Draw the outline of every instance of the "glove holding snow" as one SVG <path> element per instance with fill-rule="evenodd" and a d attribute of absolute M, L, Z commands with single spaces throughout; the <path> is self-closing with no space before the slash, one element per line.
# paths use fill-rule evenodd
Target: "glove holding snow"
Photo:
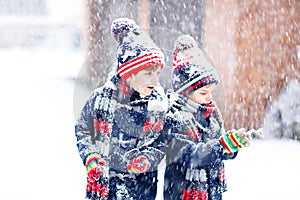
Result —
<path fill-rule="evenodd" d="M 105 163 L 104 160 L 100 160 L 98 155 L 96 154 L 92 154 L 88 156 L 86 160 L 86 170 L 89 181 L 89 182 L 93 182 L 98 181 L 103 172 L 103 167 Z"/>
<path fill-rule="evenodd" d="M 244 129 L 237 130 L 239 131 L 233 130 L 229 131 L 225 134 L 221 136 L 220 140 L 222 145 L 223 145 L 224 149 L 227 153 L 233 153 L 238 151 L 242 148 L 250 146 L 251 135 L 246 133 Z"/>
<path fill-rule="evenodd" d="M 245 128 L 242 128 L 237 131 L 238 132 L 241 139 L 246 145 L 246 147 L 250 146 L 252 138 L 252 135 L 248 130 L 247 133 Z"/>
<path fill-rule="evenodd" d="M 167 112 L 168 106 L 168 101 L 165 99 L 158 100 L 156 99 L 152 99 L 154 100 L 149 100 L 148 102 L 148 106 L 147 108 L 149 112 L 159 112 L 157 113 L 163 112 Z"/>
<path fill-rule="evenodd" d="M 151 165 L 147 157 L 143 155 L 141 155 L 137 157 L 132 159 L 127 166 L 127 169 L 130 174 L 141 174 L 147 171 L 151 166 Z"/>
<path fill-rule="evenodd" d="M 250 129 L 252 130 L 247 131 L 247 135 L 248 133 L 251 137 L 251 138 L 255 137 L 262 138 L 264 137 L 263 128 L 260 128 L 256 130 L 254 129 Z"/>
<path fill-rule="evenodd" d="M 167 100 L 162 98 L 163 99 L 150 99 L 148 102 L 148 107 L 147 107 L 149 119 L 147 119 L 144 123 L 143 131 L 148 133 L 152 131 L 152 130 L 156 131 L 160 131 L 163 129 L 165 114 L 168 108 L 168 104 Z"/>

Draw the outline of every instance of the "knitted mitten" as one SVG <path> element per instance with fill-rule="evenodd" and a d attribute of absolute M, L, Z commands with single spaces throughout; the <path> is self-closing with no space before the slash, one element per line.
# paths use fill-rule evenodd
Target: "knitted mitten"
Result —
<path fill-rule="evenodd" d="M 244 147 L 248 147 L 250 144 L 250 139 L 248 135 L 245 131 L 240 129 L 240 130 L 237 131 L 233 130 L 229 131 L 225 134 L 221 136 L 220 140 L 222 145 L 223 145 L 224 149 L 227 153 L 233 153 L 238 151 L 242 148 Z"/>
<path fill-rule="evenodd" d="M 193 199 L 197 200 L 195 199 L 203 200 L 201 199 L 206 200 L 208 198 L 208 194 L 207 191 L 201 191 L 192 189 L 194 190 L 190 190 L 184 189 L 183 192 L 182 200 L 195 200 Z"/>
<path fill-rule="evenodd" d="M 98 154 L 91 154 L 87 157 L 86 162 L 86 170 L 88 178 L 87 177 L 86 195 L 87 199 L 104 199 L 108 198 L 109 191 L 107 178 L 102 176 L 105 174 L 104 167 L 105 163 L 104 160 L 99 159 L 99 158 Z"/>
<path fill-rule="evenodd" d="M 140 174 L 146 172 L 146 170 L 150 168 L 151 166 L 150 162 L 149 161 L 146 156 L 142 155 L 141 155 L 137 157 L 132 159 L 128 165 L 127 164 L 127 169 L 130 174 Z"/>
<path fill-rule="evenodd" d="M 254 137 L 263 138 L 264 136 L 263 128 L 258 128 L 260 129 L 255 130 L 257 129 L 252 129 L 248 131 L 247 130 L 247 134 L 248 134 L 252 137 L 250 138 Z"/>
<path fill-rule="evenodd" d="M 105 162 L 102 160 L 100 160 L 98 155 L 96 154 L 91 154 L 87 157 L 86 162 L 86 170 L 89 181 L 91 182 L 99 180 L 100 177 L 103 172 L 102 166 L 104 166 Z"/>

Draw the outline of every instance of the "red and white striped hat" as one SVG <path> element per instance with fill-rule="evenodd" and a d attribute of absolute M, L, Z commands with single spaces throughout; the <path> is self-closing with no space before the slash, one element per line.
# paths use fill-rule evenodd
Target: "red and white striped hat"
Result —
<path fill-rule="evenodd" d="M 139 29 L 139 28 L 133 20 L 125 18 L 120 18 L 113 21 L 111 29 L 112 31 L 112 35 L 116 40 L 119 44 L 117 50 L 117 71 L 120 77 L 125 80 L 132 76 L 140 71 L 152 66 L 158 66 L 162 68 L 165 66 L 164 60 L 164 54 L 160 49 L 153 41 L 147 33 Z"/>

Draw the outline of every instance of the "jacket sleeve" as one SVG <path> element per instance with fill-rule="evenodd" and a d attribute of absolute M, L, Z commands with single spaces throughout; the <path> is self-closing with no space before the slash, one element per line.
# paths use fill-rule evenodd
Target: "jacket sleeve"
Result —
<path fill-rule="evenodd" d="M 165 155 L 164 148 L 165 150 L 164 136 L 162 132 L 161 133 L 157 139 L 151 144 L 141 149 L 141 154 L 146 156 L 149 160 L 151 164 L 151 170 L 156 170 L 160 162 L 161 162 Z"/>
<path fill-rule="evenodd" d="M 84 165 L 86 160 L 87 156 L 93 153 L 99 153 L 96 151 L 98 151 L 96 147 L 95 142 L 93 139 L 95 132 L 94 134 L 93 116 L 94 102 L 96 97 L 95 92 L 89 99 L 84 106 L 78 119 L 75 125 L 75 134 L 77 142 L 77 146 L 79 153 Z"/>
<path fill-rule="evenodd" d="M 182 129 L 179 121 L 174 119 L 174 117 L 170 118 L 167 117 L 166 121 L 167 123 L 165 130 L 166 134 L 167 142 L 165 142 L 167 147 L 167 160 L 166 158 L 167 164 L 174 162 L 180 163 L 187 167 L 197 167 L 210 164 L 221 161 L 224 157 L 223 148 L 219 140 L 217 139 L 212 139 L 205 142 L 196 142 L 192 140 L 190 136 L 184 133 L 181 133 Z"/>
<path fill-rule="evenodd" d="M 238 156 L 238 150 L 237 152 L 231 153 L 224 153 L 223 158 L 223 160 L 228 160 L 236 158 L 237 154 Z"/>
<path fill-rule="evenodd" d="M 206 140 L 205 142 L 201 142 L 192 145 L 192 152 L 190 156 L 190 161 L 191 165 L 197 167 L 218 162 L 222 160 L 226 160 L 233 159 L 237 156 L 238 152 L 232 153 L 226 153 L 222 144 L 219 138 L 213 138 L 215 139 Z M 221 135 L 225 133 L 225 131 L 222 127 L 221 131 Z"/>
<path fill-rule="evenodd" d="M 224 159 L 224 156 L 222 144 L 220 143 L 219 139 L 212 139 L 207 142 L 202 142 L 195 144 L 193 144 L 191 148 L 192 153 L 191 153 L 189 158 L 190 162 L 190 167 L 197 167 L 214 163 L 219 162 Z"/>

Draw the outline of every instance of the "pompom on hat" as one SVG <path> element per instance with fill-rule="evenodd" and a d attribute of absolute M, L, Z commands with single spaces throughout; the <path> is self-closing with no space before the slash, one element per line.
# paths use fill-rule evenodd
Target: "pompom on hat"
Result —
<path fill-rule="evenodd" d="M 186 96 L 202 87 L 212 83 L 217 84 L 219 81 L 219 79 L 216 71 L 212 65 L 208 60 L 202 49 L 198 47 L 197 43 L 191 36 L 187 35 L 181 35 L 176 39 L 174 47 L 174 57 L 172 65 L 173 69 L 173 88 L 176 93 Z"/>
<path fill-rule="evenodd" d="M 112 22 L 111 31 L 112 35 L 118 43 L 117 51 L 116 55 L 117 59 L 117 72 L 120 77 L 125 80 L 132 76 L 140 71 L 152 66 L 158 66 L 162 68 L 165 66 L 164 59 L 164 55 L 157 45 L 153 41 L 147 33 L 139 29 L 134 20 L 126 18 L 118 18 Z"/>

